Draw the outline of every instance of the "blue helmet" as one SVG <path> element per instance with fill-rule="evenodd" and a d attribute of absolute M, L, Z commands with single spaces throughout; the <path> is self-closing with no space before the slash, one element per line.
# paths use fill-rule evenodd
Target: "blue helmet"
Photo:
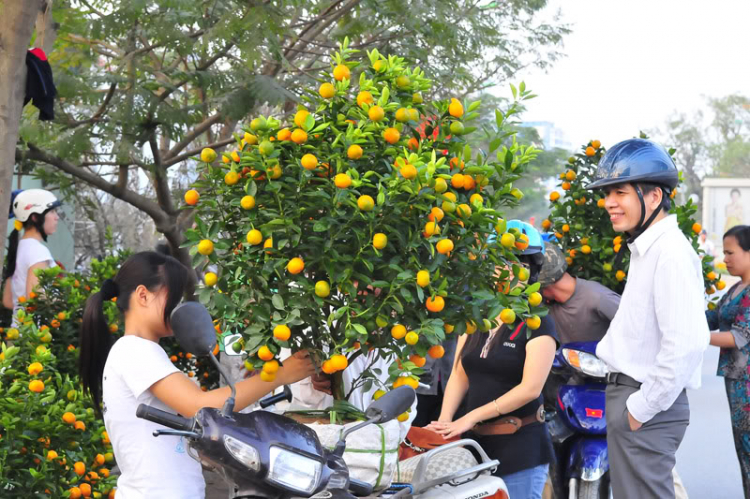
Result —
<path fill-rule="evenodd" d="M 506 230 L 515 229 L 524 234 L 529 238 L 529 244 L 527 248 L 521 252 L 522 255 L 527 255 L 539 253 L 544 253 L 544 240 L 542 235 L 531 225 L 525 222 L 518 220 L 509 220 L 506 224 Z M 497 232 L 493 229 L 492 233 L 487 238 L 487 243 L 489 244 L 494 243 L 497 239 Z"/>
<path fill-rule="evenodd" d="M 529 244 L 526 249 L 522 251 L 521 255 L 530 255 L 539 253 L 544 254 L 544 242 L 541 235 L 538 230 L 528 223 L 518 220 L 511 220 L 506 223 L 507 230 L 516 229 L 521 233 L 526 235 L 529 240 Z"/>
<path fill-rule="evenodd" d="M 599 189 L 609 186 L 627 183 L 648 183 L 657 184 L 670 190 L 675 188 L 678 182 L 678 170 L 672 158 L 664 148 L 654 142 L 643 139 L 629 139 L 618 143 L 608 150 L 599 163 L 592 183 L 588 185 L 586 189 Z"/>

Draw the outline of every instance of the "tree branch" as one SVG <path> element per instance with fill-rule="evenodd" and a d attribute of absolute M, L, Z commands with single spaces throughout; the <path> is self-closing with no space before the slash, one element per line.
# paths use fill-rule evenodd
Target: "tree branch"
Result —
<path fill-rule="evenodd" d="M 28 143 L 28 152 L 16 148 L 15 157 L 16 161 L 31 160 L 38 161 L 55 167 L 91 185 L 132 205 L 150 216 L 158 224 L 167 222 L 168 216 L 157 203 L 129 189 L 125 189 L 119 192 L 116 185 L 111 184 L 99 176 L 86 169 L 77 166 L 61 158 L 52 155 L 39 149 L 33 143 Z"/>
<path fill-rule="evenodd" d="M 164 161 L 162 165 L 163 168 L 168 168 L 187 159 L 200 153 L 205 147 L 216 149 L 220 149 L 236 141 L 233 137 L 231 138 L 222 140 L 199 147 L 187 151 L 179 155 Z"/>
<path fill-rule="evenodd" d="M 206 119 L 195 127 L 195 128 L 184 136 L 182 140 L 173 146 L 164 156 L 164 160 L 169 160 L 178 154 L 198 137 L 209 129 L 213 125 L 219 122 L 222 118 L 221 114 L 217 113 Z"/>
<path fill-rule="evenodd" d="M 234 45 L 234 43 L 230 41 L 225 47 L 210 58 L 206 62 L 195 68 L 196 71 L 204 71 L 209 68 L 221 58 L 225 56 Z M 189 82 L 190 78 L 186 78 L 160 94 L 157 95 L 157 104 L 164 101 L 170 95 Z M 151 114 L 154 113 L 152 109 Z"/>

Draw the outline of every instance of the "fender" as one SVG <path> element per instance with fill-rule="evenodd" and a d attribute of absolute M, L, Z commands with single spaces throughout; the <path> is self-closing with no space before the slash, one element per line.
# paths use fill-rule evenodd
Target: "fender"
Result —
<path fill-rule="evenodd" d="M 606 397 L 605 393 L 606 385 L 599 383 L 588 383 L 581 385 L 564 385 L 560 387 L 558 395 L 558 404 L 563 421 L 575 432 L 591 435 L 606 435 L 605 403 Z"/>
<path fill-rule="evenodd" d="M 575 441 L 572 445 L 570 451 L 565 475 L 567 479 L 574 478 L 579 478 L 584 481 L 595 481 L 602 477 L 609 469 L 607 445 L 606 437 L 585 437 Z"/>

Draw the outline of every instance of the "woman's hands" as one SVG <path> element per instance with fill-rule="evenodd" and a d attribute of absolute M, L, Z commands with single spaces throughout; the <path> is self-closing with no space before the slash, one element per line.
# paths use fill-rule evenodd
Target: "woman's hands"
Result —
<path fill-rule="evenodd" d="M 315 367 L 307 351 L 303 350 L 295 353 L 284 361 L 277 374 L 277 378 L 282 384 L 286 385 L 294 383 L 315 374 Z"/>
<path fill-rule="evenodd" d="M 439 421 L 433 422 L 429 425 L 426 428 L 434 431 L 442 435 L 445 440 L 459 436 L 474 427 L 476 423 L 470 413 L 454 421 Z"/>

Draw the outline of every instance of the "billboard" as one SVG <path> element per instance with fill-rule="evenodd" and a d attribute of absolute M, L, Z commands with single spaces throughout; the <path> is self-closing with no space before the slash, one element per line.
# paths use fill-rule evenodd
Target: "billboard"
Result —
<path fill-rule="evenodd" d="M 703 219 L 702 224 L 707 233 L 710 240 L 716 245 L 717 249 L 721 249 L 721 240 L 724 233 L 731 228 L 737 225 L 750 225 L 750 179 L 732 178 L 708 178 L 703 180 Z"/>

